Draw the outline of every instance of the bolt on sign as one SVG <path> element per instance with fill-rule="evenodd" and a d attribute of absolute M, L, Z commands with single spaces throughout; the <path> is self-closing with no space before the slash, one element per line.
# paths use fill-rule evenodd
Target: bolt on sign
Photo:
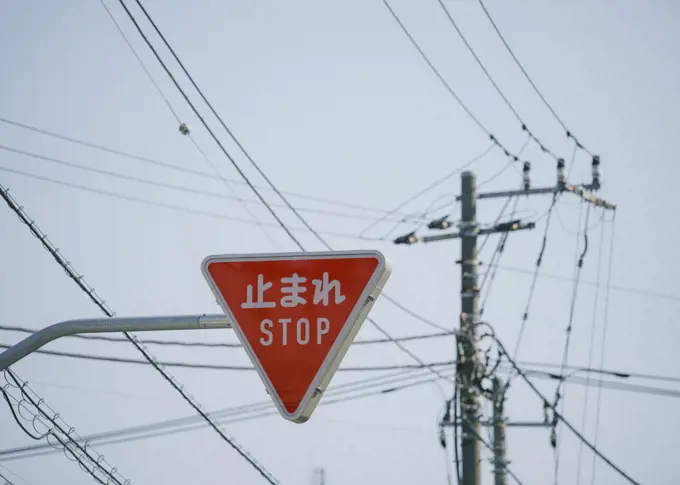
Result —
<path fill-rule="evenodd" d="M 216 255 L 205 258 L 202 265 L 203 274 L 223 311 L 232 321 L 233 328 L 282 416 L 290 421 L 302 423 L 309 419 L 348 349 L 391 273 L 391 267 L 380 252 L 370 250 L 239 255 Z"/>

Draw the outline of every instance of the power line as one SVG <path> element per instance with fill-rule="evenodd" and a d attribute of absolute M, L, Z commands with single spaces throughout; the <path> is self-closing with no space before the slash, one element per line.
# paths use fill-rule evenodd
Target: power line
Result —
<path fill-rule="evenodd" d="M 527 323 L 539 273 L 543 260 L 547 246 L 548 236 L 550 224 L 555 207 L 561 194 L 556 192 L 553 195 L 551 203 L 547 211 L 547 216 L 540 249 L 535 264 L 526 305 L 522 317 L 522 321 L 512 357 L 516 358 L 520 349 Z M 574 146 L 569 166 L 573 166 L 576 154 L 576 146 Z M 500 268 L 497 264 L 495 268 Z M 511 380 L 508 380 L 507 386 Z"/>
<path fill-rule="evenodd" d="M 96 361 L 143 365 L 149 365 L 148 361 L 141 359 L 85 354 L 77 352 L 58 351 L 52 350 L 40 349 L 33 352 L 34 353 L 59 357 Z M 452 365 L 454 361 L 446 361 L 430 363 L 426 363 L 421 360 L 418 364 L 397 364 L 386 366 L 373 366 L 341 367 L 337 371 L 356 372 L 371 372 L 392 370 L 399 369 L 412 369 L 431 368 Z M 158 364 L 167 367 L 213 370 L 246 371 L 252 371 L 256 370 L 251 366 L 237 365 L 210 364 L 185 362 L 163 361 L 158 361 Z M 0 344 L 0 348 L 8 349 L 12 346 L 5 344 Z"/>
<path fill-rule="evenodd" d="M 27 215 L 24 210 L 9 194 L 9 190 L 0 185 L 0 195 L 5 201 L 9 207 L 29 229 L 32 234 L 42 243 L 44 247 L 72 280 L 106 316 L 111 317 L 115 315 L 105 302 L 85 280 L 62 255 L 35 223 Z M 163 369 L 145 347 L 137 341 L 136 337 L 128 332 L 123 332 L 124 336 L 132 343 L 145 359 L 182 397 L 213 429 L 219 436 L 245 459 L 272 485 L 278 485 L 278 481 L 232 438 L 219 428 L 201 407 L 167 371 Z"/>
<path fill-rule="evenodd" d="M 5 481 L 5 485 L 15 485 L 14 483 L 9 480 L 9 478 L 8 478 L 0 472 L 0 478 L 1 478 Z"/>
<path fill-rule="evenodd" d="M 325 240 L 290 203 L 286 197 L 276 187 L 241 144 L 205 96 L 154 21 L 139 0 L 135 0 L 147 19 L 172 55 L 197 92 L 221 125 L 257 171 L 307 229 L 329 250 L 333 249 Z M 121 4 L 148 46 L 153 51 L 154 55 L 197 116 L 230 161 L 244 178 L 252 190 L 257 191 L 247 179 L 234 160 L 226 151 L 213 132 L 198 112 L 165 64 L 123 1 L 119 0 Z M 383 292 L 383 297 L 402 310 L 415 317 L 422 322 L 440 329 L 446 330 L 411 311 Z M 294 237 L 291 232 L 286 229 L 282 221 L 276 215 L 272 208 L 269 209 L 301 251 L 305 252 L 306 250 L 299 240 Z M 374 319 L 368 316 L 367 320 L 387 337 L 392 338 L 389 334 L 376 323 Z M 403 351 L 415 357 L 398 343 L 396 345 Z M 258 194 L 262 201 L 266 204 L 265 200 Z"/>
<path fill-rule="evenodd" d="M 522 72 L 527 80 L 531 85 L 534 90 L 539 97 L 565 131 L 567 137 L 573 139 L 578 147 L 585 151 L 592 156 L 592 152 L 587 149 L 566 125 L 539 89 L 520 61 L 499 29 L 496 23 L 485 5 L 483 0 L 478 0 L 479 3 L 485 15 L 502 42 L 506 49 Z"/>
<path fill-rule="evenodd" d="M 430 368 L 445 368 L 455 365 L 457 361 L 440 361 L 426 362 L 422 361 L 417 364 L 398 364 L 371 366 L 347 366 L 338 368 L 338 372 L 382 372 L 398 370 L 426 370 Z M 85 354 L 78 352 L 59 351 L 40 349 L 34 353 L 57 357 L 138 365 L 149 365 L 147 361 L 139 359 L 91 354 Z M 158 361 L 165 367 L 222 371 L 251 372 L 255 371 L 254 367 L 245 365 L 211 364 L 196 362 L 170 361 Z M 592 372 L 626 376 L 632 378 L 680 383 L 680 377 L 673 377 L 649 374 L 619 371 L 614 370 L 573 366 L 566 366 L 565 371 L 571 370 L 587 372 Z M 562 369 L 562 365 L 541 362 L 527 361 L 519 361 L 520 365 L 531 367 L 530 373 L 540 374 L 552 379 L 558 379 L 564 374 L 557 374 L 534 368 Z M 624 384 L 621 389 L 634 389 L 635 385 Z M 0 348 L 10 348 L 8 344 L 0 343 Z M 668 391 L 670 396 L 675 396 L 675 391 Z M 663 395 L 665 390 L 655 389 Z M 386 339 L 386 342 L 395 343 L 391 340 Z M 568 380 L 577 379 L 576 375 Z M 677 396 L 680 397 L 680 391 L 677 391 Z M 501 366 L 502 361 L 498 361 Z"/>
<path fill-rule="evenodd" d="M 0 149 L 5 151 L 39 160 L 83 171 L 118 179 L 125 180 L 181 192 L 225 200 L 235 200 L 245 204 L 251 204 L 262 205 L 261 202 L 241 198 L 235 194 L 230 196 L 217 192 L 210 191 L 203 189 L 197 189 L 181 185 L 162 182 L 133 175 L 129 175 L 109 170 L 92 167 L 61 159 L 11 147 L 6 145 L 0 144 Z M 352 219 L 365 219 L 374 220 L 373 216 L 362 214 L 353 214 L 345 212 L 311 208 L 296 208 L 302 212 L 306 212 L 330 216 L 342 217 Z M 279 204 L 271 204 L 272 207 L 286 207 Z M 417 217 L 409 216 L 405 216 L 406 219 L 417 219 Z M 398 222 L 393 219 L 388 219 L 392 222 Z"/>
<path fill-rule="evenodd" d="M 416 49 L 424 61 L 439 80 L 448 92 L 456 101 L 463 110 L 479 128 L 483 132 L 487 135 L 492 142 L 502 149 L 505 155 L 516 161 L 520 161 L 518 155 L 513 155 L 480 120 L 463 101 L 432 62 L 414 37 L 405 25 L 387 0 L 381 0 L 388 10 L 392 17 L 397 23 L 402 31 Z"/>
<path fill-rule="evenodd" d="M 431 183 L 409 196 L 385 214 L 374 220 L 358 234 L 363 235 L 391 215 L 398 213 L 399 210 L 428 192 L 437 187 L 454 176 L 460 173 L 467 168 L 486 157 L 496 145 L 492 143 L 482 152 L 464 163 L 464 164 L 440 177 Z"/>
<path fill-rule="evenodd" d="M 657 298 L 672 301 L 680 301 L 680 295 L 676 295 L 658 292 L 645 289 L 619 285 L 610 284 L 604 286 L 606 289 L 630 294 L 636 294 L 641 296 Z M 573 277 L 551 273 L 544 272 L 540 272 L 540 278 L 549 279 L 571 283 L 574 281 Z M 501 270 L 519 274 L 532 275 L 533 271 L 513 266 L 499 265 L 495 266 Z M 581 280 L 580 285 L 596 286 L 595 281 Z"/>
<path fill-rule="evenodd" d="M 206 105 L 235 143 L 260 175 L 303 224 L 321 240 L 314 230 L 288 201 L 281 191 L 271 181 L 228 127 L 199 87 L 161 31 L 140 0 L 134 0 L 144 15 L 182 70 L 185 75 Z M 244 180 L 248 183 L 249 187 L 260 197 L 263 203 L 267 204 L 247 178 L 233 158 L 228 154 L 212 131 L 198 112 L 156 51 L 125 4 L 123 0 L 118 0 L 121 4 L 148 46 L 187 102 L 217 143 Z M 290 232 L 286 231 L 289 236 L 303 252 L 303 245 Z M 285 225 L 278 217 L 274 211 L 270 208 L 272 214 L 285 230 Z"/>
<path fill-rule="evenodd" d="M 303 224 L 329 251 L 333 249 L 324 239 L 298 212 L 265 174 L 228 127 L 207 99 L 185 67 L 167 40 L 140 1 L 136 0 L 137 4 L 143 12 L 145 16 L 183 71 L 210 110 L 246 157 L 269 185 L 294 214 Z M 249 186 L 266 205 L 266 202 L 246 177 L 235 161 L 227 152 L 214 133 L 197 110 L 168 68 L 141 28 L 123 0 L 118 0 L 149 48 L 194 112 L 230 161 Z M 307 251 L 299 240 L 295 238 L 278 217 L 271 207 L 267 206 L 272 214 L 302 252 Z M 411 315 L 416 314 L 394 300 L 394 299 L 383 293 L 383 297 Z M 367 320 L 388 337 L 392 338 L 369 316 Z M 418 316 L 419 321 L 432 324 L 422 317 Z"/>
<path fill-rule="evenodd" d="M 368 378 L 329 387 L 327 399 L 321 402 L 321 406 L 393 393 L 413 387 L 431 383 L 439 379 L 435 377 L 424 379 L 423 369 L 397 372 L 391 375 Z M 191 431 L 205 427 L 197 417 L 185 417 L 131 427 L 86 436 L 82 439 L 103 446 Z M 222 424 L 230 424 L 277 414 L 269 400 L 254 403 L 227 408 L 210 413 L 212 417 Z M 591 382 L 590 385 L 601 385 L 605 389 L 609 389 L 680 398 L 680 392 L 646 386 L 640 386 L 604 380 L 598 382 Z M 0 458 L 6 461 L 41 456 L 53 452 L 48 445 L 37 445 L 0 451 Z M 563 378 L 562 376 L 539 370 L 527 369 L 524 372 L 537 378 L 551 380 Z M 587 380 L 576 376 L 569 379 L 566 383 L 585 385 Z M 456 371 L 452 369 L 442 371 L 446 375 Z M 363 393 L 355 394 L 359 391 L 368 391 Z M 377 387 L 383 388 L 373 391 Z"/>
<path fill-rule="evenodd" d="M 452 215 L 457 203 L 456 197 L 451 195 L 445 194 L 428 206 L 426 210 L 418 214 L 422 220 L 416 223 L 412 231 L 415 232 L 419 230 L 429 222 L 426 219 L 430 214 L 453 205 L 455 207 L 450 210 L 449 216 Z M 476 161 L 484 157 L 496 145 L 492 143 L 478 158 L 473 159 L 454 171 L 448 173 L 430 185 L 403 201 L 392 209 L 396 212 L 407 204 L 423 194 L 447 180 L 452 176 L 459 173 Z M 490 183 L 500 176 L 509 168 L 515 164 L 514 160 L 510 159 L 501 169 L 487 179 L 477 185 L 478 188 Z M 409 222 L 406 217 L 395 223 L 390 230 L 383 235 L 381 239 L 387 239 L 403 222 Z M 362 235 L 377 224 L 382 221 L 386 220 L 388 213 L 375 220 L 373 224 L 363 229 L 359 234 Z M 444 197 L 451 197 L 451 202 L 444 206 L 439 206 L 433 209 L 434 204 Z M 518 156 L 522 154 L 531 140 L 528 136 L 517 154 Z"/>
<path fill-rule="evenodd" d="M 576 253 L 578 258 L 575 268 L 575 276 L 573 284 L 572 295 L 570 306 L 568 323 L 565 331 L 566 337 L 563 352 L 561 373 L 564 373 L 564 368 L 568 363 L 568 359 L 576 305 L 579 287 L 579 282 L 585 257 L 589 248 L 588 231 L 589 220 L 591 205 L 587 204 L 583 233 L 584 243 L 582 253 L 578 256 L 579 244 L 579 240 L 577 237 Z M 554 450 L 554 475 L 555 485 L 558 485 L 558 478 L 560 458 L 561 435 L 558 433 L 557 438 L 556 446 Z M 563 380 L 558 383 L 555 395 L 555 404 L 561 404 L 560 413 L 563 413 L 566 399 L 563 388 Z M 581 211 L 579 211 L 579 230 L 580 226 Z"/>
<path fill-rule="evenodd" d="M 562 422 L 569 430 L 601 459 L 606 462 L 609 466 L 633 485 L 641 485 L 632 478 L 606 456 L 584 436 L 557 410 L 557 406 L 550 403 L 547 399 L 527 376 L 510 355 L 500 339 L 496 336 L 492 327 L 487 324 L 492 337 L 495 341 L 501 352 L 505 357 L 518 375 L 527 383 L 532 390 L 542 401 L 545 407 L 550 409 L 553 413 L 556 419 Z"/>
<path fill-rule="evenodd" d="M 410 387 L 430 383 L 435 379 L 422 380 L 422 371 L 409 370 L 397 372 L 387 376 L 372 377 L 330 387 L 327 391 L 327 399 L 322 400 L 318 405 L 322 406 L 357 399 L 392 393 Z M 82 439 L 92 442 L 100 442 L 107 439 L 128 437 L 133 436 L 132 440 L 145 438 L 140 433 L 168 430 L 164 435 L 196 429 L 205 426 L 192 416 L 181 418 L 176 418 L 148 424 L 124 428 L 86 436 Z M 253 417 L 264 417 L 276 412 L 271 401 L 261 401 L 253 403 L 226 408 L 210 413 L 213 418 L 222 422 L 226 420 L 237 422 L 239 417 L 248 416 L 242 420 L 254 418 L 246 415 L 257 412 L 262 414 Z M 26 457 L 38 456 L 51 453 L 51 449 L 41 453 L 40 450 L 45 450 L 48 446 L 38 445 L 36 446 L 27 446 L 0 451 L 0 458 L 5 461 Z M 368 393 L 356 394 L 357 391 L 368 391 Z M 185 427 L 194 425 L 190 428 Z"/>
<path fill-rule="evenodd" d="M 611 282 L 613 262 L 613 258 L 615 235 L 615 222 L 616 214 L 615 212 L 611 223 L 609 255 L 608 270 L 606 287 L 604 315 L 602 333 L 600 353 L 600 366 L 604 365 L 609 315 L 609 309 Z M 597 447 L 600 425 L 601 399 L 601 386 L 597 386 L 596 411 L 594 431 L 594 442 Z M 595 481 L 597 462 L 594 456 L 591 471 L 591 480 L 590 485 L 594 485 Z"/>
<path fill-rule="evenodd" d="M 146 345 L 217 348 L 242 348 L 242 344 L 235 342 L 209 342 L 199 341 L 195 342 L 189 341 L 170 340 L 144 339 L 139 338 L 139 342 Z M 395 341 L 400 342 L 419 341 L 451 336 L 456 333 L 452 331 L 446 331 L 437 333 L 412 335 L 403 337 L 385 338 L 376 338 L 361 340 L 355 340 L 352 345 L 363 345 L 392 343 Z M 119 343 L 127 343 L 126 339 L 119 337 L 98 335 L 76 334 L 67 337 L 85 340 L 94 340 Z M 0 325 L 0 330 L 20 332 L 30 334 L 37 332 L 39 330 L 16 326 L 8 326 Z"/>
<path fill-rule="evenodd" d="M 510 110 L 521 125 L 522 131 L 526 132 L 531 139 L 538 145 L 542 152 L 546 153 L 556 160 L 558 160 L 557 155 L 545 146 L 535 135 L 525 122 L 517 110 L 507 97 L 479 57 L 459 27 L 448 9 L 445 5 L 443 0 L 437 0 L 450 23 L 461 39 L 466 47 L 482 70 L 487 78 L 501 98 L 505 104 Z"/>
<path fill-rule="evenodd" d="M 1 463 L 0 464 L 0 469 L 5 470 L 5 472 L 10 474 L 20 480 L 27 485 L 32 485 L 29 481 L 24 478 L 16 473 L 6 466 Z M 6 473 L 4 476 L 1 472 L 0 474 L 0 478 L 2 478 L 6 481 L 6 485 L 17 485 L 17 483 L 16 482 L 12 482 L 7 478 Z"/>
<path fill-rule="evenodd" d="M 215 219 L 232 221 L 243 224 L 252 225 L 257 223 L 254 221 L 222 213 L 200 210 L 178 205 L 170 204 L 140 197 L 127 195 L 56 179 L 32 173 L 0 166 L 0 171 L 13 174 L 40 181 L 104 196 L 136 203 L 193 215 L 203 216 Z M 355 240 L 378 241 L 366 237 L 362 237 L 352 234 L 330 231 L 317 231 L 330 236 Z M 263 223 L 264 226 L 281 229 L 277 223 Z M 306 228 L 288 227 L 293 231 L 306 232 Z"/>
<path fill-rule="evenodd" d="M 23 381 L 9 368 L 2 373 L 7 383 L 0 387 L 0 391 L 16 423 L 27 436 L 36 441 L 46 440 L 46 445 L 54 448 L 59 449 L 50 442 L 50 437 L 56 440 L 61 446 L 66 456 L 70 456 L 81 465 L 81 469 L 88 473 L 98 482 L 103 485 L 129 485 L 130 481 L 126 479 L 109 463 L 87 443 L 83 446 L 83 440 L 75 431 L 73 427 L 69 425 L 29 387 L 27 382 Z M 19 389 L 21 399 L 17 399 L 8 389 Z M 34 432 L 28 429 L 22 418 L 33 427 Z M 42 432 L 38 430 L 38 424 L 45 428 Z M 24 413 L 30 414 L 30 418 L 25 417 Z"/>
<path fill-rule="evenodd" d="M 242 199 L 238 196 L 227 180 L 223 177 L 215 165 L 196 141 L 188 129 L 181 133 L 189 136 L 192 143 L 204 160 L 211 168 L 216 175 L 235 198 L 240 201 L 242 206 L 274 246 L 278 247 L 278 243 L 270 232 L 252 212 Z M 100 0 L 100 2 L 115 26 L 117 30 L 127 45 L 142 68 L 146 75 L 169 109 L 180 127 L 180 132 L 183 125 L 181 120 L 164 94 L 141 59 L 107 6 L 104 0 Z"/>
<path fill-rule="evenodd" d="M 486 286 L 486 291 L 481 303 L 479 313 L 480 317 L 483 315 L 490 292 L 497 273 L 497 269 L 496 266 L 502 256 L 508 239 L 509 233 L 502 234 L 491 258 L 489 269 L 484 276 L 480 285 L 479 292 L 483 291 Z M 495 224 L 497 224 L 503 216 L 505 210 L 514 197 L 510 196 L 507 200 L 500 214 L 496 219 Z M 510 221 L 514 218 L 519 200 L 519 196 L 515 196 L 513 207 L 509 216 Z M 482 244 L 479 250 L 481 252 L 491 234 L 489 234 Z"/>
<path fill-rule="evenodd" d="M 133 23 L 136 29 L 159 63 L 189 106 L 232 165 L 243 179 L 249 187 L 262 202 L 279 225 L 296 245 L 302 249 L 302 246 L 300 242 L 281 219 L 276 212 L 268 203 L 243 171 L 239 165 L 229 153 L 202 116 L 160 56 L 123 0 L 118 0 L 129 18 Z M 217 118 L 221 119 L 204 96 L 184 67 L 155 24 L 146 11 L 141 3 L 137 1 L 138 6 L 142 9 L 145 15 L 165 44 L 172 53 L 174 57 L 203 99 Z M 285 201 L 287 201 L 259 169 L 256 164 L 252 162 L 274 191 Z M 224 123 L 222 123 L 234 140 L 244 152 L 243 148 L 233 136 Z M 298 213 L 291 205 L 291 210 L 296 214 Z"/>
<path fill-rule="evenodd" d="M 221 180 L 222 178 L 209 173 L 181 166 L 115 149 L 107 146 L 86 141 L 9 119 L 0 117 L 0 122 L 47 136 L 76 144 L 125 158 L 141 162 L 177 172 L 213 180 Z M 312 201 L 354 209 L 367 212 L 386 214 L 387 210 L 322 197 L 318 197 L 289 191 L 281 191 L 289 196 Z M 230 179 L 225 179 L 229 184 L 246 185 L 246 183 L 240 180 Z M 270 188 L 261 186 L 255 186 L 260 190 L 271 190 Z M 402 213 L 394 213 L 402 217 L 408 217 L 408 214 Z"/>
<path fill-rule="evenodd" d="M 536 260 L 526 305 L 522 317 L 522 321 L 515 346 L 515 349 L 512 355 L 516 358 L 520 348 L 526 327 L 533 298 L 540 269 L 547 246 L 548 234 L 553 211 L 556 203 L 559 197 L 559 194 L 555 193 L 549 207 L 543 236 L 539 253 Z M 497 269 L 502 268 L 497 263 L 496 267 Z"/>
<path fill-rule="evenodd" d="M 605 225 L 602 223 L 598 246 L 598 250 L 596 268 L 596 283 L 593 308 L 590 330 L 590 339 L 587 362 L 587 366 L 591 368 L 593 356 L 599 299 L 600 281 L 602 260 L 603 253 Z M 590 388 L 586 387 L 583 405 L 581 432 L 585 434 L 588 412 L 588 405 L 590 392 Z M 577 480 L 576 485 L 580 485 L 581 481 L 582 460 L 583 448 L 583 442 L 580 442 L 577 463 Z M 586 379 L 590 380 L 590 374 L 587 374 Z"/>

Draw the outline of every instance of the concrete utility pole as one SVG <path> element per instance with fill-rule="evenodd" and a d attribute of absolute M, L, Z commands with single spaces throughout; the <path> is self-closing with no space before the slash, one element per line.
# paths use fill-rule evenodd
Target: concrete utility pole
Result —
<path fill-rule="evenodd" d="M 493 426 L 494 430 L 495 473 L 497 485 L 506 485 L 508 472 L 505 457 L 505 426 L 530 427 L 550 427 L 548 422 L 506 422 L 502 413 L 502 400 L 499 408 L 494 405 L 495 415 L 491 422 L 480 423 L 477 341 L 476 327 L 481 323 L 478 309 L 477 238 L 482 235 L 511 232 L 535 228 L 535 222 L 523 222 L 518 219 L 497 223 L 490 227 L 479 228 L 476 218 L 477 200 L 536 195 L 553 195 L 553 204 L 558 195 L 569 193 L 577 196 L 588 203 L 607 210 L 615 210 L 616 206 L 596 196 L 593 192 L 600 189 L 600 158 L 593 154 L 592 163 L 592 180 L 590 184 L 574 185 L 567 183 L 565 172 L 565 163 L 563 159 L 557 160 L 556 184 L 544 187 L 531 188 L 530 162 L 523 162 L 523 185 L 521 189 L 481 193 L 477 194 L 476 177 L 472 172 L 461 173 L 461 193 L 456 199 L 461 202 L 461 218 L 459 232 L 418 236 L 414 231 L 395 239 L 393 243 L 411 245 L 419 242 L 426 243 L 461 238 L 461 297 L 460 332 L 458 342 L 460 349 L 458 375 L 460 390 L 458 394 L 461 410 L 461 419 L 457 422 L 441 423 L 445 426 L 460 426 L 462 431 L 462 485 L 481 485 L 480 468 L 480 426 Z M 427 229 L 446 230 L 454 224 L 445 216 L 430 222 Z"/>
<path fill-rule="evenodd" d="M 477 367 L 477 337 L 476 326 L 478 322 L 478 304 L 479 292 L 477 286 L 477 243 L 476 210 L 477 203 L 476 176 L 471 172 L 463 172 L 461 182 L 461 318 L 460 327 L 464 337 L 459 341 L 463 352 L 461 370 L 461 377 L 465 385 L 459 394 L 463 426 L 461 439 L 462 459 L 462 485 L 481 485 L 480 453 L 479 397 L 477 388 L 471 383 L 475 382 Z"/>
<path fill-rule="evenodd" d="M 500 378 L 496 377 L 493 380 L 493 449 L 494 455 L 493 460 L 495 485 L 508 485 L 507 477 L 506 438 L 506 426 L 504 412 L 505 389 Z"/>

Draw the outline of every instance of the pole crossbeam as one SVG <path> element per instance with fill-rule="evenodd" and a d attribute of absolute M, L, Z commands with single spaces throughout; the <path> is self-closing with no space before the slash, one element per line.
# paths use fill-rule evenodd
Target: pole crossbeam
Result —
<path fill-rule="evenodd" d="M 593 192 L 600 187 L 599 183 L 593 183 L 584 185 L 562 184 L 552 186 L 514 190 L 499 191 L 482 193 L 477 194 L 478 199 L 483 199 L 504 198 L 513 196 L 530 195 L 543 195 L 561 193 L 571 193 L 580 197 L 585 201 L 593 204 L 598 207 L 602 207 L 609 210 L 616 210 L 616 205 L 609 202 L 601 198 Z M 463 196 L 458 196 L 456 200 L 461 201 Z"/>
<path fill-rule="evenodd" d="M 536 421 L 537 422 L 527 421 L 506 421 L 505 423 L 505 427 L 537 428 L 550 428 L 554 425 L 550 422 Z M 456 422 L 451 422 L 453 421 L 439 423 L 442 427 L 449 427 L 458 426 L 456 427 L 464 426 L 464 424 L 460 419 Z M 494 427 L 494 421 L 480 421 L 480 426 L 487 427 Z"/>
<path fill-rule="evenodd" d="M 49 343 L 62 337 L 79 334 L 123 332 L 164 331 L 214 329 L 226 329 L 231 328 L 231 321 L 223 314 L 198 314 L 191 315 L 150 316 L 144 317 L 120 317 L 68 320 L 53 324 L 38 331 L 0 353 L 0 371 L 4 371 L 15 363 Z"/>
<path fill-rule="evenodd" d="M 536 223 L 513 220 L 495 224 L 490 227 L 480 228 L 477 219 L 477 201 L 483 199 L 507 198 L 520 196 L 574 194 L 586 202 L 602 209 L 615 211 L 617 207 L 594 193 L 601 188 L 600 158 L 593 154 L 592 167 L 592 181 L 588 184 L 573 185 L 566 182 L 564 159 L 557 160 L 557 183 L 553 186 L 531 188 L 530 165 L 527 161 L 524 166 L 522 188 L 518 190 L 508 190 L 478 193 L 475 174 L 468 171 L 461 173 L 461 194 L 455 198 L 461 205 L 461 214 L 457 232 L 419 236 L 413 231 L 394 240 L 395 244 L 411 245 L 420 242 L 425 243 L 455 239 L 461 239 L 461 257 L 457 262 L 461 267 L 461 290 L 460 337 L 457 342 L 460 361 L 457 380 L 463 383 L 457 397 L 461 411 L 460 418 L 443 422 L 441 426 L 461 428 L 462 432 L 461 448 L 462 454 L 460 461 L 462 468 L 460 485 L 481 485 L 479 431 L 481 426 L 493 428 L 494 440 L 493 446 L 494 456 L 492 460 L 496 485 L 507 485 L 507 475 L 517 478 L 508 470 L 506 455 L 506 427 L 539 428 L 551 428 L 554 424 L 544 416 L 543 422 L 509 422 L 504 415 L 505 387 L 498 378 L 494 378 L 493 395 L 494 413 L 491 420 L 480 421 L 480 385 L 476 379 L 478 371 L 478 341 L 476 331 L 480 318 L 478 307 L 479 291 L 477 287 L 478 255 L 477 236 L 531 229 L 536 228 Z M 432 230 L 446 230 L 454 224 L 445 216 L 431 222 L 427 227 Z"/>

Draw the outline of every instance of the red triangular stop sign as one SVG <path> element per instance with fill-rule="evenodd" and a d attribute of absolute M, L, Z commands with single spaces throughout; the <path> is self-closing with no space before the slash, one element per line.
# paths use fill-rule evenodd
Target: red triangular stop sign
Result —
<path fill-rule="evenodd" d="M 282 415 L 293 422 L 304 422 L 309 419 L 321 396 L 390 274 L 390 266 L 379 251 L 347 251 L 341 252 L 267 254 L 210 256 L 203 261 L 203 273 L 224 312 L 231 318 L 233 327 Z"/>

